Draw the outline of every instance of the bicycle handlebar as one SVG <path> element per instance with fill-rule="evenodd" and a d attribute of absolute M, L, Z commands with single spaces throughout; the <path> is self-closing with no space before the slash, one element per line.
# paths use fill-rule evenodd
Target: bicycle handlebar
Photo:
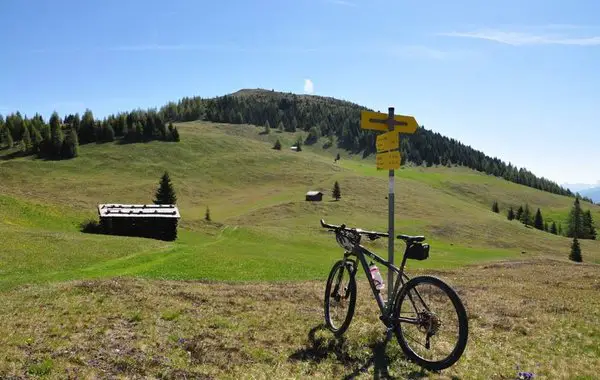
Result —
<path fill-rule="evenodd" d="M 320 221 L 322 227 L 332 229 L 338 230 L 342 230 L 354 232 L 368 236 L 369 238 L 373 240 L 379 237 L 388 237 L 389 235 L 388 233 L 384 233 L 373 231 L 368 231 L 357 228 L 348 228 L 343 224 L 339 226 L 328 224 L 322 219 Z"/>

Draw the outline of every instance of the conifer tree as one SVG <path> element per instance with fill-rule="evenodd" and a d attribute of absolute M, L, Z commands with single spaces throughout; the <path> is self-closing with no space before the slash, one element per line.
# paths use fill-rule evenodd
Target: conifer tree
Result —
<path fill-rule="evenodd" d="M 571 247 L 571 251 L 569 257 L 570 260 L 577 262 L 582 262 L 582 257 L 580 245 L 576 236 L 575 238 L 574 236 L 573 241 Z"/>
<path fill-rule="evenodd" d="M 539 230 L 543 230 L 544 228 L 544 222 L 541 213 L 540 209 L 538 208 L 535 215 L 534 223 L 534 227 Z"/>
<path fill-rule="evenodd" d="M 169 175 L 167 171 L 165 171 L 159 183 L 159 187 L 155 194 L 154 204 L 176 204 L 177 198 Z"/>
<path fill-rule="evenodd" d="M 583 226 L 584 234 L 583 238 L 595 240 L 596 238 L 596 232 L 593 219 L 592 216 L 591 212 L 589 209 L 584 213 L 583 214 Z"/>
<path fill-rule="evenodd" d="M 277 139 L 273 147 L 273 149 L 277 150 L 281 150 L 281 144 L 279 140 L 280 139 Z"/>
<path fill-rule="evenodd" d="M 76 132 L 76 134 L 79 130 L 81 125 L 81 121 L 79 113 L 76 113 L 72 119 L 71 122 L 71 128 L 74 128 Z"/>
<path fill-rule="evenodd" d="M 531 216 L 528 204 L 526 204 L 521 215 L 521 217 L 520 219 L 523 224 L 527 226 L 530 226 L 531 224 Z"/>
<path fill-rule="evenodd" d="M 135 130 L 132 135 L 132 141 L 139 141 L 142 139 L 144 132 L 144 127 L 142 123 L 138 121 L 138 122 L 135 123 Z"/>
<path fill-rule="evenodd" d="M 73 158 L 78 156 L 79 154 L 79 145 L 77 131 L 73 128 L 72 127 L 67 138 L 65 141 L 66 146 L 65 153 L 64 152 L 63 158 Z"/>
<path fill-rule="evenodd" d="M 284 126 L 282 121 L 279 121 L 278 126 L 278 128 L 277 128 L 280 133 L 282 133 L 284 130 Z"/>
<path fill-rule="evenodd" d="M 169 122 L 168 127 L 168 136 L 167 140 L 169 140 L 174 141 L 173 130 L 174 132 L 174 127 L 172 123 L 173 122 Z"/>
<path fill-rule="evenodd" d="M 567 231 L 567 237 L 576 237 L 580 238 L 583 237 L 583 213 L 580 206 L 579 197 L 576 197 L 572 208 L 569 215 Z"/>
<path fill-rule="evenodd" d="M 298 127 L 298 122 L 295 116 L 292 119 L 291 125 L 290 128 L 290 132 L 296 132 L 296 131 Z"/>
<path fill-rule="evenodd" d="M 227 122 L 231 124 L 237 124 L 237 115 L 233 108 L 229 110 L 227 118 Z"/>
<path fill-rule="evenodd" d="M 268 120 L 267 120 L 264 126 L 264 132 L 265 134 L 269 134 L 270 132 L 270 124 Z"/>
<path fill-rule="evenodd" d="M 95 141 L 95 122 L 93 114 L 91 110 L 87 109 L 86 110 L 83 115 L 78 132 L 78 138 L 81 144 L 85 144 L 90 143 Z"/>
<path fill-rule="evenodd" d="M 509 220 L 513 220 L 515 219 L 515 215 L 512 207 L 511 205 L 510 207 L 507 214 L 507 219 Z"/>
<path fill-rule="evenodd" d="M 32 142 L 30 134 L 29 129 L 26 127 L 23 132 L 22 140 L 22 144 L 21 148 L 23 153 L 27 154 L 31 152 L 32 150 Z"/>
<path fill-rule="evenodd" d="M 340 187 L 338 181 L 335 181 L 332 193 L 333 198 L 337 199 L 336 200 L 336 201 L 340 199 L 341 197 L 341 192 Z"/>
<path fill-rule="evenodd" d="M 211 221 L 210 211 L 208 206 L 207 205 L 205 216 L 205 220 L 207 221 Z"/>
<path fill-rule="evenodd" d="M 50 138 L 51 146 L 51 155 L 57 158 L 61 155 L 64 137 L 60 122 L 60 119 L 57 113 L 58 112 L 54 112 L 50 119 L 50 124 L 51 140 Z"/>
<path fill-rule="evenodd" d="M 563 234 L 562 224 L 563 223 L 559 222 L 558 227 L 558 235 L 562 236 Z"/>
<path fill-rule="evenodd" d="M 110 142 L 114 141 L 115 137 L 115 133 L 113 128 L 111 124 L 110 123 L 106 123 L 103 127 L 103 132 L 102 130 L 103 137 L 102 141 L 106 142 Z"/>
<path fill-rule="evenodd" d="M 103 125 L 104 123 L 99 121 L 95 121 L 94 124 L 95 142 L 97 143 L 101 143 L 103 140 L 104 133 L 103 132 Z"/>
<path fill-rule="evenodd" d="M 516 219 L 520 221 L 523 214 L 523 210 L 524 211 L 522 206 L 519 206 L 519 207 L 515 216 L 515 220 Z"/>
<path fill-rule="evenodd" d="M 302 142 L 300 137 L 299 137 L 296 143 L 297 150 L 295 151 L 299 152 L 302 151 Z"/>
<path fill-rule="evenodd" d="M 176 127 L 174 127 L 172 134 L 173 135 L 173 139 L 175 142 L 179 142 L 180 140 L 180 136 L 178 131 Z"/>
<path fill-rule="evenodd" d="M 553 221 L 551 226 L 550 229 L 550 233 L 557 235 L 558 234 L 556 222 Z"/>
<path fill-rule="evenodd" d="M 309 133 L 304 142 L 307 145 L 311 145 L 317 142 L 320 135 L 317 127 L 315 126 L 314 126 L 310 128 Z"/>
<path fill-rule="evenodd" d="M 494 201 L 492 207 L 492 211 L 496 213 L 499 213 L 499 207 L 497 201 Z"/>
<path fill-rule="evenodd" d="M 333 146 L 334 140 L 334 139 L 333 135 L 329 135 L 327 139 L 327 144 L 326 142 L 327 147 L 329 147 Z"/>
<path fill-rule="evenodd" d="M 41 146 L 43 139 L 41 135 L 39 130 L 35 127 L 31 127 L 32 133 L 31 132 L 32 143 L 32 152 L 36 154 L 40 153 Z"/>

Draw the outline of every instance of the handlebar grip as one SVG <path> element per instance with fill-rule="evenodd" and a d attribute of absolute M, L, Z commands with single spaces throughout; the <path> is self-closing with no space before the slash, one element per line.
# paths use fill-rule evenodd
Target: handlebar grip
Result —
<path fill-rule="evenodd" d="M 322 227 L 327 228 L 339 228 L 339 226 L 332 225 L 325 223 L 325 222 L 322 218 L 320 221 Z"/>

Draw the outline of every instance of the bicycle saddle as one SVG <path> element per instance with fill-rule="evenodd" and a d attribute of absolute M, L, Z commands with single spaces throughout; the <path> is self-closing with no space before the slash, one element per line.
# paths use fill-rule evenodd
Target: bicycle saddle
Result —
<path fill-rule="evenodd" d="M 425 240 L 425 237 L 423 236 L 412 236 L 400 234 L 396 237 L 410 243 L 415 242 L 421 242 Z"/>

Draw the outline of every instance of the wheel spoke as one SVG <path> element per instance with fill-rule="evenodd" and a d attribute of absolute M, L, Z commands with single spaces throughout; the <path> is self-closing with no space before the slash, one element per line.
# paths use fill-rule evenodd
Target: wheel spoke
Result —
<path fill-rule="evenodd" d="M 352 318 L 356 297 L 356 291 L 354 278 L 349 269 L 341 260 L 334 265 L 330 274 L 326 288 L 325 311 L 326 323 L 333 332 L 340 334 L 344 332 Z"/>
<path fill-rule="evenodd" d="M 462 354 L 466 341 L 467 326 L 466 313 L 456 293 L 439 279 L 426 276 L 422 276 L 413 279 L 408 282 L 398 301 L 395 317 L 399 321 L 400 333 L 399 338 L 403 351 L 410 357 L 417 360 L 421 365 L 431 369 L 443 369 L 453 364 Z M 457 308 L 457 303 L 460 307 L 460 312 Z"/>

